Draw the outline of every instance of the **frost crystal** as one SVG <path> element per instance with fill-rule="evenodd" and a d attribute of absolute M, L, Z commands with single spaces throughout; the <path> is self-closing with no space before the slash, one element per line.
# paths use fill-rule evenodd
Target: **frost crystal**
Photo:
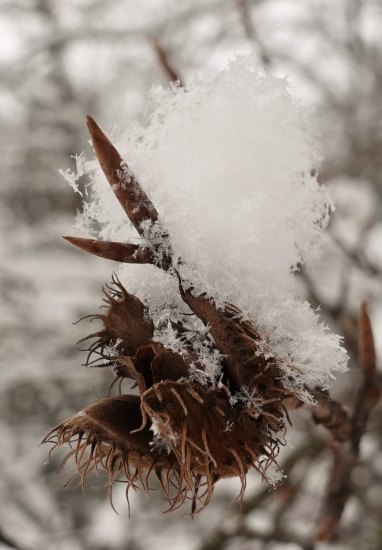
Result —
<path fill-rule="evenodd" d="M 245 387 L 243 387 L 240 392 L 231 397 L 230 402 L 233 407 L 238 403 L 243 404 L 247 409 L 251 411 L 251 415 L 255 418 L 258 418 L 263 412 L 262 406 L 265 401 L 263 397 L 254 389 L 252 391 Z"/>
<path fill-rule="evenodd" d="M 328 332 L 316 313 L 298 295 L 294 273 L 301 263 L 311 263 L 318 258 L 322 232 L 327 224 L 332 204 L 328 190 L 311 175 L 320 159 L 305 109 L 289 95 L 287 81 L 268 75 L 262 75 L 253 68 L 251 58 L 243 57 L 232 62 L 228 68 L 212 80 L 196 80 L 186 88 L 154 89 L 150 97 L 150 110 L 145 126 L 131 125 L 112 140 L 155 205 L 170 235 L 173 258 L 179 259 L 179 272 L 182 279 L 194 287 L 196 294 L 204 292 L 213 297 L 218 306 L 227 302 L 235 304 L 255 326 L 262 338 L 265 354 L 271 350 L 278 358 L 285 376 L 285 384 L 294 387 L 307 402 L 310 398 L 305 386 L 328 386 L 335 373 L 346 370 L 347 356 L 339 337 Z M 118 277 L 148 306 L 152 318 L 162 316 L 164 328 L 155 337 L 175 351 L 186 337 L 168 329 L 170 320 L 186 307 L 177 301 L 176 282 L 167 274 L 151 266 L 137 266 L 122 264 Z M 100 169 L 87 162 L 86 169 L 92 173 L 91 202 L 87 204 L 79 222 L 87 234 L 95 235 L 94 228 L 101 227 L 97 238 L 109 240 L 146 243 L 144 228 L 139 238 L 115 199 L 112 189 L 107 187 Z M 200 343 L 199 353 L 205 366 L 209 362 L 212 376 L 219 376 L 219 358 L 212 355 L 207 345 Z M 153 226 L 160 244 L 161 229 Z"/>
<path fill-rule="evenodd" d="M 84 153 L 79 154 L 81 155 L 76 155 L 72 158 L 74 158 L 76 163 L 76 172 L 73 172 L 69 169 L 64 170 L 60 169 L 59 172 L 64 178 L 73 190 L 78 193 L 83 197 L 83 193 L 80 190 L 77 183 L 80 178 L 85 174 L 85 169 L 86 161 Z"/>
<path fill-rule="evenodd" d="M 103 351 L 104 363 L 109 363 L 111 358 L 112 359 L 113 359 L 119 355 L 121 350 L 120 349 L 123 342 L 121 338 L 119 338 L 114 342 L 111 340 L 109 344 L 104 346 Z"/>

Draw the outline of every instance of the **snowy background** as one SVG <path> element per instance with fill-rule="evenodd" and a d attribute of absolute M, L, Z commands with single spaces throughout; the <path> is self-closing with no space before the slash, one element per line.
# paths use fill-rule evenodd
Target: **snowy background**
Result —
<path fill-rule="evenodd" d="M 191 522 L 182 512 L 169 515 L 159 513 L 166 507 L 160 496 L 132 495 L 130 521 L 123 490 L 115 489 L 114 500 L 119 516 L 111 509 L 103 482 L 93 480 L 84 496 L 74 481 L 63 487 L 72 470 L 56 475 L 60 457 L 47 461 L 47 448 L 38 444 L 49 428 L 94 400 L 105 395 L 112 380 L 112 373 L 81 367 L 85 359 L 74 343 L 90 331 L 86 321 L 73 325 L 80 317 L 96 311 L 101 303 L 101 286 L 118 266 L 76 251 L 61 239 L 62 234 L 75 234 L 73 219 L 82 202 L 58 173 L 58 168 L 75 170 L 74 154 L 92 155 L 84 117 L 89 113 L 107 130 L 126 128 L 133 120 L 143 121 L 147 108 L 147 93 L 153 85 L 167 86 L 174 73 L 186 84 L 196 77 L 213 78 L 234 55 L 253 52 L 262 71 L 286 78 L 296 99 L 311 108 L 324 156 L 318 179 L 331 185 L 337 208 L 325 233 L 323 255 L 313 269 L 304 268 L 298 278 L 301 293 L 314 307 L 321 306 L 322 319 L 341 335 L 350 357 L 350 374 L 341 375 L 333 391 L 345 405 L 352 403 L 357 376 L 354 368 L 356 353 L 356 319 L 361 300 L 368 299 L 380 358 L 382 351 L 382 47 L 379 30 L 382 22 L 381 3 L 371 0 L 326 1 L 246 0 L 155 1 L 5 0 L 0 5 L 0 108 L 2 156 L 0 198 L 1 255 L 0 266 L 0 337 L 1 341 L 0 428 L 2 451 L 0 455 L 0 538 L 5 546 L 23 549 L 162 549 L 170 544 L 179 549 L 260 548 L 308 549 L 307 541 L 317 518 L 331 457 L 325 446 L 324 432 L 314 426 L 307 412 L 294 412 L 282 460 L 289 475 L 287 483 L 274 495 L 268 494 L 254 474 L 250 478 L 241 518 L 233 500 L 239 486 L 233 481 L 219 484 L 211 506 Z M 370 430 L 363 440 L 362 462 L 354 471 L 354 493 L 345 511 L 341 543 L 330 548 L 382 548 L 381 520 L 382 440 L 380 428 L 382 415 L 379 407 L 370 420 Z M 78 184 L 86 185 L 86 175 Z"/>

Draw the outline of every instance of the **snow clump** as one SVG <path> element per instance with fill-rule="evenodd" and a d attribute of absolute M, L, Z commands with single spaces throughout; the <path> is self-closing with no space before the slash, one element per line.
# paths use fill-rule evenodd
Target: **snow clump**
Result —
<path fill-rule="evenodd" d="M 251 57 L 239 57 L 222 72 L 210 80 L 195 79 L 188 87 L 155 88 L 151 91 L 143 124 L 136 123 L 113 133 L 112 140 L 155 206 L 170 236 L 174 257 L 182 260 L 179 269 L 182 280 L 192 284 L 195 294 L 205 292 L 220 306 L 228 302 L 236 305 L 258 330 L 262 339 L 262 351 L 277 356 L 290 384 L 309 402 L 310 396 L 304 387 L 328 387 L 335 374 L 346 370 L 347 356 L 339 336 L 331 333 L 299 293 L 295 273 L 300 265 L 317 261 L 323 232 L 328 222 L 332 204 L 328 188 L 319 184 L 312 170 L 318 166 L 320 156 L 309 120 L 309 114 L 289 93 L 287 80 L 263 74 L 254 68 Z M 152 266 L 121 264 L 119 276 L 128 289 L 146 303 L 154 320 L 161 320 L 162 327 L 157 338 L 173 349 L 177 349 L 176 334 L 166 329 L 170 318 L 186 308 L 180 299 L 175 278 Z M 76 223 L 84 235 L 100 239 L 140 243 L 140 238 L 126 217 L 96 162 L 88 161 L 85 169 L 91 174 L 90 197 Z M 216 371 L 216 357 L 211 357 L 212 370 Z M 208 348 L 201 343 L 204 354 Z"/>

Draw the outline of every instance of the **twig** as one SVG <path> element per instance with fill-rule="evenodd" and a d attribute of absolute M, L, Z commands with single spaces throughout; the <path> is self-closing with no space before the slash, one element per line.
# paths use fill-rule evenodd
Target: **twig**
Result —
<path fill-rule="evenodd" d="M 264 43 L 260 38 L 259 33 L 254 22 L 252 18 L 251 10 L 249 5 L 248 0 L 235 0 L 235 2 L 239 15 L 244 31 L 248 40 L 257 46 L 259 53 L 260 58 L 265 68 L 269 68 L 271 65 L 271 58 L 267 51 Z"/>
<path fill-rule="evenodd" d="M 213 534 L 203 546 L 203 550 L 221 550 L 228 541 L 235 538 L 242 537 L 248 540 L 259 540 L 266 543 L 273 542 L 295 543 L 304 550 L 313 550 L 314 546 L 311 542 L 304 539 L 282 529 L 277 529 L 265 533 L 251 529 L 242 524 L 240 528 L 228 533 L 222 531 L 218 531 Z"/>
<path fill-rule="evenodd" d="M 5 535 L 2 529 L 0 527 L 0 543 L 5 545 L 15 550 L 23 550 L 21 546 L 20 546 L 12 539 Z"/>
<path fill-rule="evenodd" d="M 153 39 L 153 46 L 158 59 L 160 65 L 165 73 L 168 77 L 171 82 L 177 82 L 180 86 L 184 86 L 183 80 L 178 71 L 174 67 L 172 63 L 169 58 L 168 53 L 162 46 L 157 39 Z"/>
<path fill-rule="evenodd" d="M 352 423 L 347 413 L 339 402 L 332 399 L 327 391 L 316 389 L 313 393 L 316 400 L 316 405 L 311 407 L 312 416 L 316 424 L 322 424 L 325 428 L 329 430 L 334 440 L 341 442 L 347 441 L 351 435 L 352 427 Z"/>
<path fill-rule="evenodd" d="M 88 116 L 87 119 L 88 128 L 91 136 L 94 149 L 100 165 L 107 179 L 122 207 L 135 228 L 140 235 L 144 235 L 144 230 L 142 226 L 142 222 L 150 221 L 153 224 L 158 221 L 158 214 L 154 206 L 136 179 L 128 166 L 123 160 L 119 153 L 107 137 L 96 123 L 92 117 Z"/>
<path fill-rule="evenodd" d="M 316 536 L 316 540 L 325 541 L 331 541 L 335 540 L 345 505 L 351 493 L 351 473 L 359 459 L 359 449 L 362 436 L 366 429 L 367 422 L 370 414 L 380 398 L 381 390 L 376 369 L 375 351 L 372 330 L 365 304 L 362 304 L 359 321 L 359 367 L 363 375 L 363 380 L 358 392 L 353 414 L 351 418 L 351 430 L 346 440 L 341 443 L 339 441 L 333 444 L 334 461 L 322 517 Z"/>
<path fill-rule="evenodd" d="M 373 334 L 369 317 L 365 302 L 361 308 L 359 323 L 359 367 L 363 374 L 363 381 L 358 393 L 352 420 L 352 443 L 353 451 L 358 453 L 360 441 L 365 431 L 369 415 L 378 402 L 381 395 L 381 389 L 378 374 L 376 368 L 376 357 Z"/>
<path fill-rule="evenodd" d="M 381 270 L 377 267 L 371 264 L 367 259 L 365 255 L 356 250 L 350 250 L 337 236 L 330 232 L 331 237 L 333 241 L 345 256 L 346 256 L 360 269 L 365 272 L 369 275 L 374 276 L 381 276 L 382 274 Z"/>
<path fill-rule="evenodd" d="M 323 442 L 319 439 L 312 439 L 295 449 L 285 461 L 282 466 L 282 471 L 287 475 L 292 471 L 296 464 L 298 464 L 302 459 L 314 457 L 322 451 L 324 447 Z M 251 498 L 245 499 L 241 505 L 241 512 L 243 515 L 247 515 L 255 509 L 259 507 L 269 494 L 268 488 L 265 488 Z"/>
<path fill-rule="evenodd" d="M 335 304 L 330 304 L 320 296 L 311 277 L 304 268 L 302 265 L 299 274 L 305 285 L 308 293 L 308 299 L 313 308 L 322 306 L 323 311 L 331 317 L 332 321 L 340 327 L 341 332 L 344 336 L 346 349 L 355 355 L 357 351 L 357 333 L 356 328 L 349 316 L 346 312 L 344 307 L 345 299 L 344 292 L 348 292 L 348 286 L 344 285 L 341 295 Z"/>
<path fill-rule="evenodd" d="M 247 530 L 243 525 L 243 519 L 250 513 L 261 506 L 269 496 L 269 488 L 264 488 L 253 496 L 252 498 L 248 498 L 243 501 L 240 506 L 240 511 L 239 522 L 234 529 L 230 530 L 220 529 L 213 532 L 204 543 L 200 546 L 200 550 L 218 550 L 222 549 L 228 540 L 241 535 L 250 538 L 257 538 L 266 542 L 282 540 L 284 542 L 297 542 L 291 534 L 282 532 L 278 529 L 271 533 L 262 534 Z M 285 474 L 289 474 L 301 460 L 315 458 L 324 448 L 324 443 L 319 439 L 311 439 L 293 451 L 283 464 L 282 469 Z M 307 541 L 298 540 L 298 543 L 307 549 L 311 547 Z"/>

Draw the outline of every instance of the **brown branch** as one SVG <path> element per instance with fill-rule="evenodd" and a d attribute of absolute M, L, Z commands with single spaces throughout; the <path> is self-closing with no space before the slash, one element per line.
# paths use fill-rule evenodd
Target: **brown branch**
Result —
<path fill-rule="evenodd" d="M 351 484 L 351 474 L 359 459 L 359 449 L 362 436 L 366 429 L 368 419 L 370 414 L 380 398 L 381 390 L 376 370 L 375 351 L 372 330 L 365 304 L 361 308 L 359 320 L 359 366 L 363 376 L 363 380 L 357 394 L 356 401 L 351 421 L 351 429 L 347 439 L 341 443 L 339 441 L 333 444 L 334 460 L 321 522 L 316 534 L 316 540 L 332 541 L 336 539 L 343 511 L 352 491 Z"/>
<path fill-rule="evenodd" d="M 308 296 L 307 297 L 309 302 L 313 308 L 322 306 L 322 310 L 329 316 L 333 322 L 339 326 L 340 331 L 343 335 L 346 349 L 353 354 L 356 355 L 357 351 L 357 330 L 350 317 L 346 312 L 344 305 L 347 299 L 348 285 L 346 280 L 343 282 L 341 294 L 334 305 L 330 303 L 323 297 L 325 296 L 319 294 L 313 279 L 302 265 L 298 274 L 299 276 L 305 284 Z"/>
<path fill-rule="evenodd" d="M 315 457 L 323 450 L 324 446 L 323 442 L 319 439 L 311 439 L 293 451 L 283 464 L 281 468 L 285 475 L 289 475 L 296 465 L 302 460 L 306 458 L 311 459 L 309 458 Z M 247 515 L 255 509 L 258 508 L 269 495 L 269 488 L 264 488 L 263 490 L 257 493 L 252 497 L 244 500 L 240 507 L 241 512 L 243 515 Z"/>
<path fill-rule="evenodd" d="M 248 0 L 235 0 L 235 4 L 238 11 L 239 17 L 246 36 L 248 40 L 257 46 L 259 55 L 264 67 L 269 68 L 271 65 L 271 58 L 267 51 L 264 43 L 260 38 L 259 33 L 255 24 L 253 20 L 251 11 Z"/>
<path fill-rule="evenodd" d="M 184 86 L 184 82 L 179 73 L 174 67 L 170 60 L 167 52 L 162 46 L 157 39 L 153 39 L 152 43 L 158 60 L 160 65 L 164 72 L 167 76 L 170 82 L 178 82 L 180 86 Z"/>
<path fill-rule="evenodd" d="M 316 424 L 322 424 L 327 429 L 328 429 L 335 441 L 343 442 L 348 440 L 351 434 L 352 427 L 351 420 L 346 412 L 340 403 L 332 399 L 327 391 L 316 389 L 313 393 L 317 405 L 311 407 L 312 415 L 313 419 Z"/>

